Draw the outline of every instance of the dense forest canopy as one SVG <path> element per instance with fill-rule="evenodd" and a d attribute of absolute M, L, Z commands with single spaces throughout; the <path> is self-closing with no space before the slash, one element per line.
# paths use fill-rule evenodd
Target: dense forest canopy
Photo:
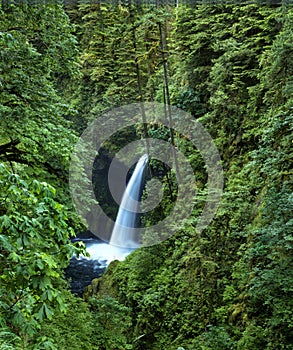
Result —
<path fill-rule="evenodd" d="M 293 10 L 289 1 L 193 1 L 113 2 L 99 1 L 31 2 L 2 0 L 0 7 L 0 349 L 80 349 L 213 350 L 292 349 L 293 319 L 292 155 L 293 59 Z M 94 280 L 81 299 L 71 293 L 63 272 L 73 254 L 83 253 L 85 248 L 72 243 L 71 238 L 85 228 L 73 208 L 68 186 L 68 175 L 71 153 L 79 137 L 89 124 L 108 110 L 132 103 L 152 101 L 170 104 L 182 109 L 203 125 L 212 137 L 221 156 L 224 178 L 224 188 L 222 200 L 212 223 L 202 232 L 196 231 L 197 219 L 202 210 L 207 190 L 207 175 L 204 162 L 198 151 L 175 130 L 173 134 L 161 125 L 138 125 L 121 133 L 107 145 L 110 157 L 132 139 L 148 137 L 163 140 L 180 148 L 194 169 L 199 199 L 186 223 L 173 236 L 162 243 L 136 250 L 123 261 L 111 263 L 102 278 Z M 150 225 L 168 214 L 176 194 L 176 185 L 168 172 L 163 173 L 161 180 L 167 194 L 158 210 L 147 217 L 145 224 Z"/>

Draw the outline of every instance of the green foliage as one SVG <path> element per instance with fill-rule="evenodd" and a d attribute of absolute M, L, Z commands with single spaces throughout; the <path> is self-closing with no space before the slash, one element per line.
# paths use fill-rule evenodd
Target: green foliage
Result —
<path fill-rule="evenodd" d="M 249 298 L 248 311 L 251 318 L 257 321 L 257 325 L 262 325 L 263 331 L 266 336 L 265 341 L 268 349 L 284 346 L 287 348 L 285 344 L 289 344 L 290 334 L 292 334 L 292 295 L 293 291 L 292 286 L 293 277 L 292 272 L 292 252 L 293 248 L 292 237 L 289 232 L 292 232 L 292 220 L 290 214 L 292 211 L 292 195 L 288 185 L 284 184 L 281 188 L 270 188 L 264 197 L 262 207 L 260 208 L 261 224 L 250 233 L 250 240 L 247 246 L 246 252 L 243 258 L 250 270 L 250 277 L 248 281 L 247 290 Z"/>
<path fill-rule="evenodd" d="M 102 299 L 91 298 L 89 301 L 94 313 L 95 335 L 95 343 L 99 349 L 104 350 L 112 350 L 117 349 L 121 350 L 132 349 L 132 345 L 128 344 L 127 337 L 127 331 L 131 325 L 131 319 L 129 313 L 130 309 L 123 305 L 113 298 L 108 296 Z"/>
<path fill-rule="evenodd" d="M 1 348 L 32 349 L 54 349 L 53 343 L 46 337 L 33 338 L 44 319 L 51 318 L 58 312 L 63 312 L 66 308 L 63 292 L 66 283 L 63 277 L 63 270 L 68 264 L 72 254 L 81 251 L 71 244 L 70 237 L 74 236 L 73 225 L 78 224 L 75 216 L 69 209 L 70 203 L 68 199 L 64 182 L 68 166 L 70 151 L 76 138 L 64 116 L 70 113 L 69 108 L 59 96 L 58 90 L 62 81 L 77 74 L 76 54 L 76 43 L 69 21 L 61 5 L 55 4 L 29 4 L 23 3 L 6 5 L 2 1 L 0 8 L 1 27 L 0 38 L 1 71 L 0 86 L 0 182 L 1 189 L 0 200 L 0 301 Z"/>
<path fill-rule="evenodd" d="M 120 304 L 114 298 L 107 296 L 103 299 L 91 298 L 86 302 L 79 298 L 74 297 L 68 292 L 64 292 L 64 296 L 67 306 L 65 313 L 56 313 L 52 319 L 44 321 L 37 337 L 51 340 L 53 345 L 52 349 L 65 350 L 69 348 L 75 350 L 83 349 L 90 350 L 95 349 L 104 350 L 120 350 L 133 349 L 127 340 L 129 335 L 124 331 L 131 325 L 131 320 L 129 314 L 130 309 Z"/>
<path fill-rule="evenodd" d="M 116 6 L 99 2 L 95 4 L 67 4 L 67 17 L 62 6 L 55 4 L 37 4 L 1 5 L 0 62 L 0 165 L 0 349 L 171 349 L 213 350 L 218 349 L 291 349 L 292 319 L 292 195 L 291 171 L 292 117 L 292 9 L 286 6 L 228 5 L 179 6 L 175 9 L 142 5 L 120 4 Z M 197 203 L 185 226 L 169 239 L 159 245 L 135 250 L 124 262 L 113 262 L 102 277 L 85 293 L 86 303 L 64 290 L 63 270 L 73 253 L 79 253 L 70 242 L 76 220 L 70 208 L 66 185 L 69 156 L 76 139 L 74 129 L 80 134 L 88 122 L 110 108 L 134 102 L 148 100 L 166 101 L 167 86 L 173 104 L 186 110 L 201 121 L 213 137 L 221 153 L 225 175 L 225 190 L 220 207 L 212 223 L 204 232 L 198 233 L 195 228 L 205 200 L 207 175 L 202 158 L 186 139 L 175 133 L 175 143 L 194 167 L 198 188 Z M 174 176 L 170 173 L 161 179 L 165 190 L 161 207 L 145 219 L 147 225 L 169 213 L 176 191 Z M 114 153 L 128 142 L 145 135 L 141 124 L 109 139 L 108 151 Z M 147 136 L 170 142 L 170 132 L 158 125 L 148 125 Z M 82 201 L 84 194 L 77 188 L 76 193 Z M 80 43 L 80 54 L 78 58 L 76 37 Z M 153 167 L 160 170 L 160 164 L 154 160 Z M 77 29 L 75 37 L 70 19 Z M 79 60 L 82 76 L 77 72 Z M 84 203 L 85 212 L 91 203 Z M 81 175 L 79 168 L 73 176 Z M 90 183 L 85 176 L 82 181 Z"/>
<path fill-rule="evenodd" d="M 1 26 L 0 41 L 1 62 L 0 67 L 1 76 L 0 91 L 0 160 L 6 162 L 15 162 L 28 165 L 32 168 L 25 171 L 30 171 L 35 175 L 48 178 L 50 173 L 55 176 L 55 181 L 60 183 L 60 179 L 64 180 L 66 170 L 72 145 L 76 139 L 70 128 L 70 124 L 65 120 L 64 116 L 69 113 L 69 108 L 57 94 L 56 83 L 65 76 L 74 75 L 76 71 L 76 48 L 75 43 L 68 20 L 61 6 L 44 4 L 27 5 L 23 3 L 16 6 L 11 4 L 5 11 L 0 7 Z"/>
<path fill-rule="evenodd" d="M 158 23 L 163 23 L 165 19 L 171 16 L 171 11 L 153 6 L 116 5 L 106 4 L 82 4 L 68 9 L 68 13 L 77 25 L 77 33 L 82 47 L 81 60 L 83 78 L 75 96 L 77 108 L 81 118 L 88 120 L 96 119 L 100 114 L 112 108 L 126 104 L 137 102 L 141 100 L 154 100 L 156 91 L 162 87 L 160 78 L 162 73 L 161 68 L 162 64 L 161 60 L 160 43 Z"/>
<path fill-rule="evenodd" d="M 100 296 L 111 292 L 118 301 L 131 308 L 133 349 L 176 349 L 181 346 L 185 349 L 287 349 L 291 348 L 292 318 L 292 276 L 289 268 L 292 264 L 291 223 L 288 213 L 291 209 L 290 181 L 291 167 L 290 163 L 292 131 L 292 100 L 290 96 L 292 60 L 284 58 L 291 55 L 292 27 L 292 10 L 288 8 L 261 7 L 252 4 L 243 6 L 220 6 L 178 7 L 171 38 L 170 70 L 175 73 L 169 83 L 173 103 L 189 111 L 202 122 L 212 135 L 220 150 L 225 171 L 225 190 L 220 207 L 211 225 L 201 234 L 195 233 L 196 219 L 201 209 L 199 202 L 186 226 L 170 239 L 158 246 L 136 250 L 123 262 L 114 266 L 105 273 L 100 286 Z M 201 157 L 185 141 L 178 143 L 195 168 L 200 190 L 198 201 L 204 200 L 206 175 L 204 171 Z M 149 130 L 150 136 L 166 139 L 165 130 L 158 127 Z M 157 89 L 155 98 L 162 98 L 162 93 Z"/>
<path fill-rule="evenodd" d="M 56 190 L 46 182 L 41 183 L 36 180 L 25 180 L 10 172 L 2 163 L 0 169 L 0 184 L 1 188 L 0 203 L 0 255 L 1 265 L 0 290 L 1 300 L 0 309 L 1 321 L 18 334 L 25 338 L 31 336 L 44 318 L 52 318 L 56 309 L 62 311 L 65 307 L 63 295 L 60 289 L 64 284 L 62 269 L 66 267 L 73 253 L 79 252 L 71 243 L 70 238 L 74 233 L 68 222 L 68 216 L 67 209 L 56 200 Z"/>
<path fill-rule="evenodd" d="M 206 331 L 199 336 L 194 339 L 189 345 L 185 345 L 184 349 L 197 350 L 215 350 L 213 349 L 222 350 L 231 350 L 235 349 L 234 344 L 226 330 L 222 327 L 209 326 Z"/>
<path fill-rule="evenodd" d="M 39 337 L 45 337 L 52 340 L 54 349 L 63 350 L 69 349 L 77 350 L 82 348 L 87 350 L 98 349 L 97 344 L 94 345 L 93 337 L 94 337 L 96 330 L 96 325 L 93 319 L 93 315 L 90 310 L 88 305 L 82 300 L 71 295 L 70 292 L 64 292 L 64 296 L 67 306 L 65 313 L 56 313 L 52 319 L 44 321 L 39 332 Z"/>
<path fill-rule="evenodd" d="M 3 350 L 12 350 L 19 347 L 22 339 L 15 334 L 8 328 L 4 326 L 3 325 L 3 320 L 1 316 L 0 320 L 1 322 L 0 341 L 0 349 Z"/>

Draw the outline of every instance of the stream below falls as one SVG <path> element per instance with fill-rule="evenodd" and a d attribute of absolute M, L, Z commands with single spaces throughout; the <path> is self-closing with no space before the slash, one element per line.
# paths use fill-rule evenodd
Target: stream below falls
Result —
<path fill-rule="evenodd" d="M 65 270 L 65 275 L 70 284 L 70 289 L 72 293 L 82 296 L 84 290 L 86 286 L 90 285 L 93 279 L 101 276 L 111 261 L 118 260 L 124 260 L 125 258 L 134 249 L 117 247 L 109 244 L 95 237 L 91 237 L 87 238 L 77 238 L 73 241 L 82 241 L 85 243 L 87 252 L 91 255 L 88 257 L 80 256 L 79 258 L 73 257 L 71 260 L 70 264 Z"/>

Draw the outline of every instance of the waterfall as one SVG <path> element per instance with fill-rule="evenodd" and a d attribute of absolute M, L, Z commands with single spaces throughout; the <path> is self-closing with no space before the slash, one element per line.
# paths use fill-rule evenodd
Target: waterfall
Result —
<path fill-rule="evenodd" d="M 67 269 L 66 276 L 71 279 L 71 288 L 73 292 L 82 295 L 85 286 L 89 285 L 92 279 L 101 275 L 110 262 L 116 260 L 124 260 L 127 255 L 135 248 L 139 247 L 139 238 L 136 231 L 137 224 L 140 211 L 140 201 L 145 179 L 145 175 L 148 158 L 146 154 L 138 160 L 134 171 L 127 185 L 123 195 L 111 236 L 109 244 L 97 239 L 89 238 L 83 239 L 90 257 L 80 256 L 76 259 L 75 255 L 71 260 L 70 266 Z"/>
<path fill-rule="evenodd" d="M 148 156 L 145 154 L 139 159 L 137 163 L 134 171 L 127 185 L 121 201 L 114 227 L 113 228 L 109 244 L 117 246 L 131 248 L 135 248 L 139 246 L 139 239 L 136 235 L 137 217 L 137 213 L 140 213 L 140 201 L 142 192 L 142 188 L 144 180 L 144 176 L 148 159 Z"/>

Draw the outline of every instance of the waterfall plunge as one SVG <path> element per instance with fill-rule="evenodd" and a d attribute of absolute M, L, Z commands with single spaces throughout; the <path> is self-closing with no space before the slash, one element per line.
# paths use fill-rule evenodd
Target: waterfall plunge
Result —
<path fill-rule="evenodd" d="M 113 260 L 124 260 L 127 255 L 135 248 L 139 247 L 139 238 L 136 233 L 137 214 L 140 213 L 140 202 L 144 181 L 146 167 L 148 159 L 147 155 L 143 155 L 138 161 L 132 176 L 126 187 L 118 213 L 109 244 L 104 242 L 95 240 L 91 238 L 85 241 L 87 251 L 91 257 L 86 257 L 80 256 L 78 259 L 74 257 L 71 262 L 71 270 L 74 272 L 69 272 L 68 276 L 72 278 L 73 282 L 72 287 L 75 292 L 82 294 L 83 288 L 89 284 L 93 277 L 102 274 L 103 269 L 109 265 Z M 83 277 L 83 282 L 81 282 L 80 273 Z"/>
<path fill-rule="evenodd" d="M 148 159 L 148 156 L 145 154 L 139 159 L 137 163 L 134 171 L 127 185 L 121 201 L 115 224 L 112 231 L 111 238 L 109 243 L 116 246 L 128 248 L 137 248 L 139 245 L 139 239 L 136 235 L 136 229 L 137 213 L 140 213 L 140 202 L 143 182 L 144 180 L 144 176 Z"/>

